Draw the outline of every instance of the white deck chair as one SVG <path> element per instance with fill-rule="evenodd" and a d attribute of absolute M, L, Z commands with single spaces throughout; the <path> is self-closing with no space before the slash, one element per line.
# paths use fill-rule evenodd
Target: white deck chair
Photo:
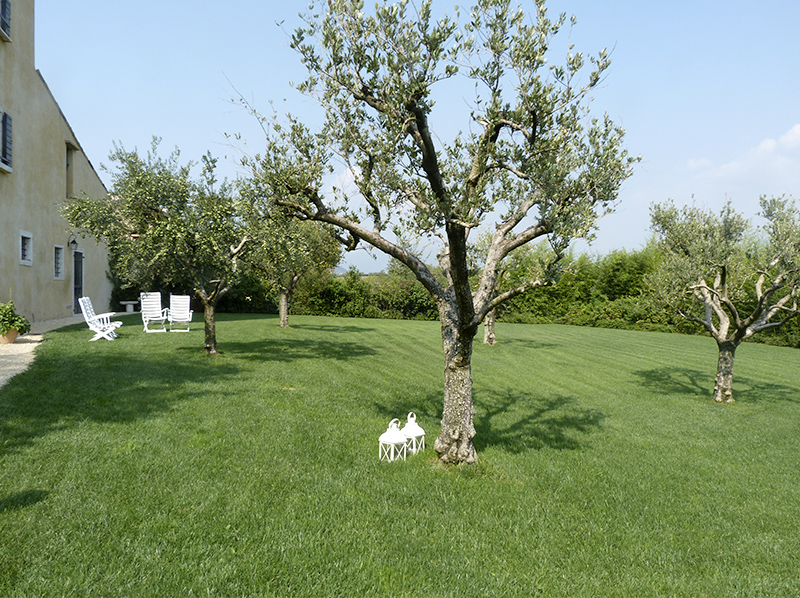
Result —
<path fill-rule="evenodd" d="M 140 293 L 141 314 L 145 332 L 166 332 L 166 321 L 168 317 L 169 310 L 161 307 L 161 293 Z M 161 328 L 152 329 L 148 328 L 150 324 L 160 324 Z"/>
<path fill-rule="evenodd" d="M 190 309 L 191 305 L 191 297 L 188 295 L 170 295 L 170 305 L 168 317 L 170 325 L 170 332 L 175 331 L 183 331 L 188 332 L 192 319 L 193 311 Z M 185 324 L 187 328 L 182 328 L 174 329 L 172 325 L 177 324 Z"/>
<path fill-rule="evenodd" d="M 122 325 L 122 321 L 110 321 L 110 317 L 116 314 L 112 312 L 96 315 L 90 297 L 80 297 L 79 302 L 80 308 L 87 324 L 91 331 L 95 332 L 95 336 L 89 342 L 102 338 L 109 340 L 114 340 L 118 336 L 115 329 Z"/>

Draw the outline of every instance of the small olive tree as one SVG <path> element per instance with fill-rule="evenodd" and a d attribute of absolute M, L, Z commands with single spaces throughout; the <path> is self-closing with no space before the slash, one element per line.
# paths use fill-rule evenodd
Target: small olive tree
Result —
<path fill-rule="evenodd" d="M 721 404 L 734 401 L 732 390 L 735 351 L 743 341 L 762 331 L 779 327 L 798 314 L 798 296 L 800 292 L 800 218 L 794 202 L 784 197 L 772 198 L 761 197 L 761 215 L 767 223 L 754 232 L 750 223 L 727 204 L 718 215 L 695 207 L 676 208 L 672 202 L 651 206 L 652 226 L 663 254 L 659 268 L 649 276 L 649 282 L 660 298 L 680 316 L 703 327 L 717 342 L 719 354 L 713 399 Z"/>
<path fill-rule="evenodd" d="M 239 257 L 248 239 L 237 211 L 236 196 L 228 184 L 217 185 L 214 173 L 216 162 L 209 154 L 202 158 L 202 177 L 195 182 L 191 177 L 191 164 L 180 165 L 178 149 L 165 159 L 158 155 L 159 139 L 154 139 L 151 149 L 144 158 L 117 145 L 111 154 L 113 187 L 107 198 L 74 197 L 63 206 L 62 213 L 71 226 L 107 243 L 110 250 L 111 275 L 126 287 L 149 289 L 155 282 L 171 287 L 191 288 L 204 305 L 205 350 L 209 354 L 217 353 L 215 314 L 217 304 L 237 280 L 239 269 Z"/>
<path fill-rule="evenodd" d="M 247 253 L 247 267 L 278 293 L 279 326 L 284 328 L 289 326 L 289 304 L 292 293 L 303 276 L 316 271 L 329 271 L 341 261 L 341 247 L 328 228 L 319 222 L 300 221 L 288 218 L 272 216 L 258 219 L 255 224 L 260 233 L 254 235 Z"/>
<path fill-rule="evenodd" d="M 624 132 L 607 117 L 592 118 L 589 111 L 591 96 L 610 64 L 606 51 L 588 58 L 570 47 L 562 65 L 547 59 L 552 39 L 568 24 L 565 16 L 550 20 L 542 0 L 528 4 L 530 12 L 508 0 L 477 0 L 471 8 L 434 18 L 432 0 L 379 1 L 367 12 L 361 0 L 329 0 L 311 5 L 303 26 L 295 31 L 291 42 L 309 73 L 297 88 L 320 102 L 326 119 L 316 134 L 293 116 L 268 128 L 266 152 L 247 161 L 256 180 L 299 218 L 329 223 L 340 230 L 350 249 L 364 241 L 408 267 L 438 304 L 445 366 L 442 428 L 433 446 L 444 463 L 475 462 L 471 365 L 474 335 L 486 315 L 505 301 L 542 283 L 529 279 L 501 293 L 496 292 L 498 270 L 506 255 L 536 239 L 551 238 L 554 262 L 572 239 L 590 235 L 598 217 L 611 208 L 634 163 L 622 146 Z M 440 280 L 419 256 L 393 240 L 392 232 L 439 240 L 438 265 L 443 275 Z M 467 249 L 470 233 L 484 225 L 492 231 L 479 280 L 472 289 Z M 356 192 L 326 192 L 325 177 L 333 171 L 334 157 L 353 182 Z M 460 106 L 467 106 L 459 133 L 445 139 L 435 133 L 435 123 L 451 119 Z M 456 98 L 437 108 L 448 88 Z"/>

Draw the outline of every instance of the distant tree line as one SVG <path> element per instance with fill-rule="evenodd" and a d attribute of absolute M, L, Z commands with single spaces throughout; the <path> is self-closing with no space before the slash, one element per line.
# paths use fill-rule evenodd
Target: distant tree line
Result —
<path fill-rule="evenodd" d="M 638 251 L 617 250 L 605 255 L 565 255 L 561 276 L 555 284 L 535 289 L 514 298 L 498 309 L 498 321 L 511 323 L 556 324 L 675 333 L 704 334 L 702 327 L 675 314 L 654 294 L 648 280 L 655 273 L 662 258 L 662 252 L 653 242 Z M 342 276 L 326 271 L 305 277 L 296 288 L 290 310 L 292 314 L 396 319 L 436 320 L 438 316 L 435 304 L 419 282 L 401 268 L 391 265 L 382 273 L 365 275 L 353 268 Z M 275 302 L 244 283 L 226 299 L 224 310 L 229 311 L 275 311 Z M 778 329 L 762 333 L 752 341 L 800 348 L 800 324 L 795 320 Z M 757 303 L 754 295 L 743 300 L 745 306 Z"/>

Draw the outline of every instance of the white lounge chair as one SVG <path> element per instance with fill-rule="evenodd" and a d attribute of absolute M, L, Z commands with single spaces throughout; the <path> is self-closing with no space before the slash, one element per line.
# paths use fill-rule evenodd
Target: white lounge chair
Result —
<path fill-rule="evenodd" d="M 96 315 L 90 297 L 80 297 L 79 302 L 80 308 L 87 324 L 91 331 L 95 332 L 95 336 L 89 342 L 102 338 L 109 340 L 114 340 L 118 336 L 115 329 L 122 325 L 122 321 L 110 321 L 110 317 L 116 314 L 112 312 Z"/>
<path fill-rule="evenodd" d="M 145 332 L 166 332 L 166 321 L 170 310 L 161 307 L 161 293 L 140 293 L 141 314 Z M 160 325 L 162 327 L 151 330 L 148 326 L 152 324 Z"/>
<path fill-rule="evenodd" d="M 170 295 L 170 304 L 168 318 L 170 325 L 170 332 L 175 331 L 184 331 L 188 332 L 192 319 L 193 311 L 190 309 L 191 305 L 191 297 L 188 295 Z M 185 324 L 186 328 L 173 329 L 173 324 Z"/>

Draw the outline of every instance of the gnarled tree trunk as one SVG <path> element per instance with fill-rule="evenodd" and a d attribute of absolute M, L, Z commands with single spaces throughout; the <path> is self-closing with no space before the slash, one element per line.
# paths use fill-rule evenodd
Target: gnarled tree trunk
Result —
<path fill-rule="evenodd" d="M 280 327 L 284 328 L 288 327 L 288 308 L 289 294 L 288 290 L 284 288 L 279 288 L 279 315 Z"/>
<path fill-rule="evenodd" d="M 719 403 L 729 403 L 734 402 L 732 391 L 733 371 L 735 353 L 737 346 L 736 342 L 728 341 L 718 342 L 719 354 L 715 386 L 713 396 L 714 400 Z"/>
<path fill-rule="evenodd" d="M 215 329 L 215 304 L 209 301 L 203 301 L 204 311 L 204 324 L 205 334 L 204 349 L 207 354 L 218 354 Z"/>
<path fill-rule="evenodd" d="M 475 434 L 473 419 L 475 413 L 472 397 L 471 360 L 473 344 L 476 328 L 464 329 L 458 325 L 457 310 L 451 306 L 440 306 L 440 314 L 445 365 L 444 372 L 444 399 L 441 432 L 434 443 L 434 448 L 443 463 L 473 463 L 477 461 L 477 455 L 473 442 Z"/>
<path fill-rule="evenodd" d="M 202 303 L 204 310 L 204 324 L 205 334 L 204 349 L 207 354 L 218 354 L 217 346 L 215 320 L 215 314 L 216 306 L 222 297 L 232 288 L 225 277 L 211 282 L 214 286 L 214 290 L 210 293 L 200 284 L 195 285 L 195 290 Z M 246 240 L 246 237 L 239 247 L 240 250 Z"/>
<path fill-rule="evenodd" d="M 492 345 L 492 346 L 496 344 L 495 326 L 496 316 L 496 310 L 492 309 L 487 315 L 484 322 L 484 338 L 483 340 L 484 344 Z"/>

